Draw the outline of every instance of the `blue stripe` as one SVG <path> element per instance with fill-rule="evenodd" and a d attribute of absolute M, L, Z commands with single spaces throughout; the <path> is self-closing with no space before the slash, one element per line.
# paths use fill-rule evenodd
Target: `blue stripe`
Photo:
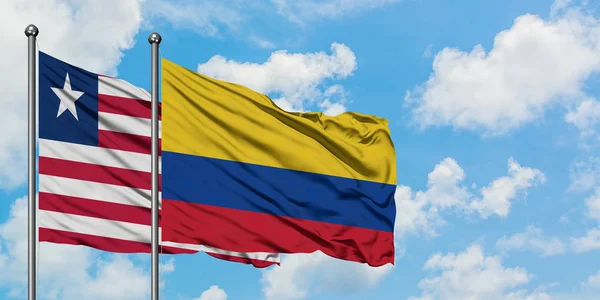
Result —
<path fill-rule="evenodd" d="M 195 203 L 309 220 L 392 232 L 396 213 L 394 199 L 395 185 L 363 181 L 359 180 L 244 163 L 163 151 L 162 156 L 162 182 L 163 198 Z"/>

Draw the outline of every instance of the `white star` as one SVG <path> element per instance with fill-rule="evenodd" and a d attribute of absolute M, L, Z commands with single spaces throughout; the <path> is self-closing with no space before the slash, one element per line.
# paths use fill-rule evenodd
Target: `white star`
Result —
<path fill-rule="evenodd" d="M 57 115 L 57 119 L 67 108 L 78 121 L 78 117 L 76 108 L 75 103 L 84 93 L 79 91 L 72 91 L 69 76 L 67 72 L 63 89 L 57 88 L 51 88 L 58 97 L 60 99 L 60 103 Z"/>

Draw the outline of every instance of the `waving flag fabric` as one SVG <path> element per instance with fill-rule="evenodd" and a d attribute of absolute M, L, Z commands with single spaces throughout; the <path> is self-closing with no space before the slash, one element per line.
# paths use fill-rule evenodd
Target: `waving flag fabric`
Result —
<path fill-rule="evenodd" d="M 40 51 L 39 58 L 39 241 L 44 242 L 83 245 L 107 251 L 125 253 L 150 253 L 151 231 L 150 191 L 151 187 L 151 160 L 150 93 L 123 80 L 95 74 L 63 62 Z M 258 266 L 267 266 L 278 262 L 278 255 L 265 253 L 242 253 L 222 250 L 212 247 L 161 242 L 160 252 L 168 254 L 193 253 L 201 250 L 222 259 L 252 263 Z"/>
<path fill-rule="evenodd" d="M 199 244 L 241 252 L 310 253 L 319 250 L 332 257 L 379 266 L 394 262 L 394 238 L 396 171 L 395 153 L 386 119 L 355 113 L 345 113 L 335 117 L 325 116 L 320 113 L 291 113 L 281 110 L 266 96 L 242 86 L 213 79 L 186 69 L 164 58 L 162 62 L 163 138 L 163 240 L 188 244 Z"/>

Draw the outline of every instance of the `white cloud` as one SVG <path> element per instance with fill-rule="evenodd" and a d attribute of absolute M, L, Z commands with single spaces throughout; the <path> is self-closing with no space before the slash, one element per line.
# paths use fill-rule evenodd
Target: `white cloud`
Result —
<path fill-rule="evenodd" d="M 471 210 L 477 211 L 481 217 L 486 218 L 493 214 L 503 217 L 507 217 L 511 206 L 511 200 L 515 198 L 518 192 L 526 193 L 525 190 L 540 183 L 545 183 L 545 177 L 543 173 L 536 169 L 520 166 L 512 157 L 509 160 L 508 176 L 501 177 L 495 180 L 489 185 L 481 190 L 483 197 L 470 203 L 469 208 Z"/>
<path fill-rule="evenodd" d="M 554 237 L 550 238 L 544 237 L 542 229 L 534 226 L 528 226 L 525 232 L 515 234 L 508 238 L 504 236 L 497 241 L 496 245 L 499 250 L 503 252 L 522 250 L 533 251 L 539 253 L 543 256 L 551 256 L 565 253 L 566 249 L 566 245 L 559 239 Z"/>
<path fill-rule="evenodd" d="M 595 193 L 590 196 L 586 198 L 585 203 L 587 210 L 587 215 L 592 219 L 596 220 L 600 225 L 600 187 L 595 189 Z"/>
<path fill-rule="evenodd" d="M 555 299 L 555 297 L 545 292 L 541 291 L 534 291 L 534 292 L 530 294 L 525 290 L 518 290 L 520 291 L 510 293 L 505 296 L 504 300 L 548 300 Z"/>
<path fill-rule="evenodd" d="M 572 247 L 575 252 L 580 253 L 592 251 L 596 250 L 600 250 L 600 228 L 595 228 L 588 230 L 585 236 L 577 238 L 571 238 Z"/>
<path fill-rule="evenodd" d="M 189 29 L 206 36 L 220 36 L 220 26 L 224 26 L 230 30 L 239 30 L 242 24 L 248 20 L 244 15 L 243 11 L 250 8 L 250 2 L 244 1 L 228 1 L 226 4 L 221 1 L 206 0 L 201 2 L 185 0 L 170 1 L 158 0 L 148 0 L 144 5 L 144 15 L 155 21 L 165 20 L 177 28 L 182 28 Z"/>
<path fill-rule="evenodd" d="M 271 49 L 276 48 L 276 46 L 273 42 L 263 38 L 259 37 L 255 35 L 251 35 L 249 38 L 250 41 L 260 48 L 267 49 Z"/>
<path fill-rule="evenodd" d="M 594 99 L 587 99 L 578 104 L 576 109 L 571 111 L 567 113 L 565 117 L 565 121 L 572 124 L 578 128 L 584 136 L 588 136 L 594 134 L 596 125 L 600 124 L 600 102 Z"/>
<path fill-rule="evenodd" d="M 292 22 L 303 25 L 307 22 L 327 18 L 337 18 L 360 11 L 373 9 L 399 2 L 401 0 L 314 0 L 306 0 L 302 1 L 286 0 L 272 0 L 281 15 L 285 16 Z"/>
<path fill-rule="evenodd" d="M 286 256 L 282 261 L 281 266 L 262 271 L 261 283 L 263 287 L 263 294 L 267 300 L 285 300 L 302 299 L 313 293 L 324 293 L 351 294 L 357 291 L 374 286 L 395 268 L 390 264 L 380 267 L 369 267 L 368 265 L 345 261 L 332 258 L 319 251 L 311 254 L 297 254 Z"/>
<path fill-rule="evenodd" d="M 396 202 L 397 216 L 395 226 L 395 233 L 398 238 L 402 238 L 408 234 L 422 232 L 429 236 L 437 236 L 436 229 L 444 225 L 444 220 L 438 215 L 441 210 L 458 207 L 464 207 L 466 203 L 471 196 L 467 188 L 461 184 L 465 177 L 464 171 L 453 158 L 446 158 L 435 166 L 433 171 L 428 174 L 427 190 L 423 191 L 412 192 L 410 187 L 406 186 L 401 186 L 397 187 L 395 196 Z"/>
<path fill-rule="evenodd" d="M 396 218 L 395 227 L 395 234 L 397 238 L 402 238 L 407 235 L 422 232 L 429 237 L 437 236 L 437 229 L 445 225 L 445 222 L 439 215 L 438 209 L 430 204 L 427 197 L 419 196 L 415 196 L 412 192 L 410 187 L 406 186 L 398 186 L 395 194 L 397 215 L 401 212 L 402 218 Z M 420 190 L 417 194 L 423 195 Z"/>
<path fill-rule="evenodd" d="M 116 255 L 107 262 L 100 259 L 95 263 L 98 270 L 94 277 L 87 274 L 88 279 L 78 284 L 79 286 L 71 287 L 64 286 L 62 291 L 63 295 L 62 299 L 140 299 L 147 298 L 149 293 L 147 289 L 149 289 L 148 274 L 138 266 L 135 266 L 133 262 L 123 256 Z M 67 284 L 72 285 L 78 281 L 66 282 Z M 59 283 L 59 285 L 53 285 L 54 290 L 64 282 Z M 55 255 L 65 255 L 60 252 Z M 54 274 L 55 278 L 61 274 Z M 55 291 L 60 293 L 60 289 Z M 81 269 L 82 272 L 86 270 Z"/>
<path fill-rule="evenodd" d="M 528 14 L 517 17 L 512 27 L 497 34 L 494 40 L 493 48 L 488 52 L 480 45 L 475 46 L 471 52 L 467 52 L 452 48 L 445 48 L 436 55 L 433 64 L 433 72 L 425 83 L 407 94 L 405 98 L 408 104 L 413 106 L 414 121 L 423 128 L 431 126 L 451 125 L 455 128 L 480 132 L 486 135 L 505 134 L 523 125 L 543 117 L 546 110 L 557 104 L 581 100 L 585 96 L 582 90 L 584 82 L 593 74 L 600 70 L 600 22 L 595 17 L 585 14 L 583 9 L 569 8 L 564 2 L 554 5 L 552 18 L 545 20 L 537 16 Z"/>
<path fill-rule="evenodd" d="M 585 208 L 585 215 L 590 219 L 596 222 L 597 225 L 600 225 L 600 188 L 597 187 L 600 177 L 600 159 L 595 158 L 590 160 L 588 164 L 581 164 L 578 171 L 576 171 L 577 176 L 572 176 L 574 179 L 569 189 L 588 191 L 593 188 L 593 193 L 584 200 Z M 576 253 L 580 253 L 600 250 L 600 226 L 589 229 L 584 236 L 571 238 L 571 247 Z"/>
<path fill-rule="evenodd" d="M 323 91 L 323 81 L 344 79 L 351 75 L 357 67 L 355 55 L 350 48 L 342 44 L 332 43 L 330 56 L 324 52 L 308 53 L 290 53 L 286 51 L 274 51 L 267 61 L 261 64 L 255 63 L 242 63 L 227 59 L 219 55 L 214 56 L 206 62 L 198 66 L 198 72 L 214 78 L 244 85 L 261 93 L 280 96 L 274 100 L 282 109 L 291 110 L 304 110 L 306 105 L 313 105 L 317 99 L 324 108 L 335 114 L 344 110 L 343 106 L 344 92 L 340 85 L 332 86 Z M 342 100 L 333 102 L 332 96 L 341 96 Z"/>
<path fill-rule="evenodd" d="M 226 1 L 210 0 L 197 1 L 191 0 L 146 0 L 144 7 L 144 14 L 154 23 L 165 20 L 174 27 L 187 29 L 205 36 L 221 38 L 227 34 L 231 34 L 264 49 L 272 49 L 276 47 L 274 43 L 262 36 L 271 34 L 267 31 L 257 33 L 255 27 L 250 25 L 258 19 L 276 19 L 278 15 L 282 16 L 299 27 L 303 27 L 310 21 L 335 18 L 376 8 L 402 1 L 400 0 L 336 0 L 316 1 L 312 0 L 298 1 L 279 0 L 265 1 L 231 0 Z M 151 23 L 147 21 L 146 26 L 152 27 Z"/>
<path fill-rule="evenodd" d="M 459 205 L 463 205 L 465 201 L 469 198 L 469 193 L 466 187 L 458 185 L 465 179 L 465 174 L 463 170 L 453 158 L 445 158 L 443 161 L 436 165 L 433 171 L 428 174 L 428 188 L 426 195 L 429 203 L 436 207 L 445 208 Z"/>
<path fill-rule="evenodd" d="M 404 186 L 397 187 L 396 196 L 397 214 L 403 217 L 396 220 L 396 235 L 401 236 L 411 233 L 422 232 L 429 236 L 437 235 L 436 229 L 446 224 L 440 216 L 440 212 L 451 209 L 467 214 L 478 213 L 481 218 L 486 218 L 494 214 L 504 218 L 508 216 L 512 202 L 516 199 L 518 194 L 526 195 L 525 191 L 536 184 L 544 181 L 544 176 L 542 172 L 536 169 L 521 166 L 511 157 L 508 161 L 508 176 L 499 177 L 486 186 L 480 189 L 479 196 L 464 184 L 465 172 L 453 158 L 444 158 L 428 176 L 427 190 L 413 193 L 410 187 Z"/>
<path fill-rule="evenodd" d="M 599 270 L 596 274 L 590 275 L 586 281 L 581 283 L 582 287 L 583 287 L 586 289 L 598 289 L 596 290 L 600 291 L 600 272 Z"/>
<path fill-rule="evenodd" d="M 116 75 L 116 68 L 122 57 L 122 51 L 132 47 L 142 19 L 140 1 L 136 0 L 80 1 L 68 1 L 50 0 L 46 1 L 2 0 L 0 6 L 3 16 L 0 20 L 0 38 L 5 45 L 14 45 L 10 47 L 2 47 L 0 55 L 3 59 L 3 66 L 0 75 L 0 89 L 4 95 L 0 98 L 0 105 L 3 109 L 0 127 L 3 131 L 0 137 L 0 188 L 11 188 L 24 182 L 26 173 L 27 121 L 26 105 L 27 93 L 27 40 L 24 34 L 24 28 L 32 22 L 41 30 L 38 39 L 40 50 L 89 70 L 110 75 Z"/>
<path fill-rule="evenodd" d="M 498 240 L 497 247 L 502 251 L 527 250 L 537 252 L 544 256 L 548 256 L 562 254 L 571 249 L 574 253 L 581 253 L 600 250 L 600 227 L 591 228 L 582 236 L 570 238 L 569 250 L 566 243 L 555 237 L 544 237 L 542 230 L 536 227 L 528 226 L 526 232 L 516 234 L 508 238 L 505 236 Z M 585 215 L 590 219 L 596 222 L 600 226 L 600 188 L 596 188 L 592 194 L 585 199 Z"/>
<path fill-rule="evenodd" d="M 213 285 L 208 289 L 203 292 L 199 298 L 193 299 L 196 300 L 227 300 L 227 296 L 226 292 L 222 289 L 215 285 Z"/>
<path fill-rule="evenodd" d="M 568 189 L 570 191 L 587 191 L 592 189 L 600 185 L 600 157 L 589 157 L 587 160 L 575 162 L 571 168 L 570 173 L 571 184 Z"/>
<path fill-rule="evenodd" d="M 571 4 L 572 4 L 573 0 L 555 0 L 551 6 L 550 10 L 550 14 L 551 16 L 555 16 L 559 14 L 565 10 L 566 9 L 568 9 Z"/>
<path fill-rule="evenodd" d="M 345 112 L 346 110 L 345 106 L 343 104 L 339 103 L 333 103 L 328 99 L 326 99 L 317 106 L 323 110 L 323 114 L 330 116 L 335 116 Z"/>
<path fill-rule="evenodd" d="M 170 259 L 165 262 L 160 264 L 159 269 L 160 274 L 167 273 L 171 273 L 175 271 L 175 260 L 172 256 Z"/>
<path fill-rule="evenodd" d="M 150 280 L 149 268 L 137 266 L 127 255 L 113 254 L 106 257 L 101 256 L 100 252 L 87 247 L 44 243 L 39 243 L 38 284 L 40 298 L 77 299 L 145 299 L 149 298 Z M 3 271 L 0 275 L 0 284 L 10 289 L 11 296 L 25 296 L 27 284 L 27 198 L 20 198 L 15 201 L 11 207 L 8 220 L 0 226 L 0 267 Z M 161 267 L 163 277 L 174 270 L 174 261 L 170 260 Z"/>
<path fill-rule="evenodd" d="M 525 298 L 523 297 L 515 299 L 532 300 L 544 300 L 548 299 L 557 300 L 570 300 L 574 299 L 581 300 L 594 300 L 599 299 L 600 291 L 600 271 L 595 274 L 590 275 L 586 280 L 581 282 L 579 288 L 574 288 L 569 291 L 547 293 L 543 291 L 550 286 L 556 286 L 560 284 L 556 283 L 547 286 L 543 286 L 533 293 L 531 298 Z"/>
<path fill-rule="evenodd" d="M 324 97 L 326 97 L 318 106 L 325 115 L 332 116 L 338 115 L 345 112 L 346 110 L 345 104 L 347 104 L 346 93 L 342 85 L 337 84 L 329 87 L 324 93 Z"/>
<path fill-rule="evenodd" d="M 432 52 L 433 44 L 429 44 L 425 50 L 423 54 L 423 57 L 428 58 L 432 56 Z"/>
<path fill-rule="evenodd" d="M 435 277 L 425 278 L 419 282 L 419 287 L 423 292 L 422 296 L 409 298 L 413 300 L 438 299 L 454 300 L 489 299 L 549 299 L 548 295 L 541 293 L 528 294 L 523 290 L 514 290 L 518 287 L 526 284 L 534 277 L 524 269 L 520 267 L 511 268 L 503 266 L 501 258 L 497 256 L 486 256 L 479 244 L 472 244 L 464 251 L 458 254 L 450 253 L 443 255 L 439 253 L 432 255 L 425 264 L 424 268 L 433 272 L 438 272 Z"/>

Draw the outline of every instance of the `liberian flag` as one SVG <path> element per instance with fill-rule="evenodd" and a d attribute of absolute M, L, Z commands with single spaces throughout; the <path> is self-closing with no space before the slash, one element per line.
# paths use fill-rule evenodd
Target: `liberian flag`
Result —
<path fill-rule="evenodd" d="M 87 246 L 106 251 L 124 253 L 151 253 L 151 125 L 150 93 L 123 80 L 95 74 L 59 60 L 39 51 L 39 241 L 44 242 Z M 191 245 L 160 241 L 159 252 L 166 254 L 193 253 L 202 251 L 221 259 L 252 264 L 257 267 L 264 267 L 279 263 L 279 255 L 272 253 L 242 253 L 198 245 Z"/>

